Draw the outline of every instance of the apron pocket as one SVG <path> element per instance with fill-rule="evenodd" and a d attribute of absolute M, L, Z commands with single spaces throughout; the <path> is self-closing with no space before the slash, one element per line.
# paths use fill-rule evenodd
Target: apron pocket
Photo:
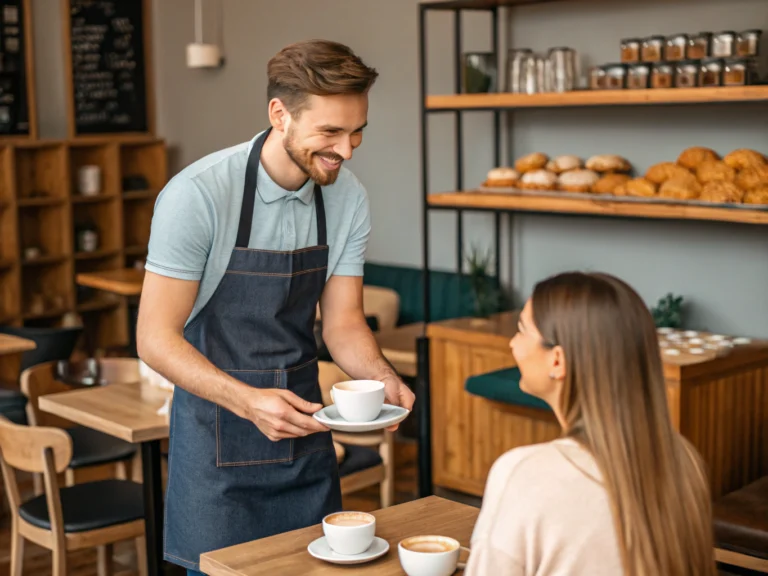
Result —
<path fill-rule="evenodd" d="M 274 442 L 267 438 L 252 421 L 240 417 L 226 409 L 216 406 L 216 461 L 218 467 L 257 465 L 289 461 L 292 457 L 292 447 L 290 438 Z M 284 387 L 280 372 L 227 372 L 232 376 L 250 386 L 261 389 L 271 389 Z"/>

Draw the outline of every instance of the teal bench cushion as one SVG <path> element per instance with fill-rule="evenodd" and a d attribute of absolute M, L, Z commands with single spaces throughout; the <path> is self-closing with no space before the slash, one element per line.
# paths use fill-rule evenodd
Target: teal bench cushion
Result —
<path fill-rule="evenodd" d="M 509 404 L 518 405 L 551 411 L 550 406 L 542 400 L 524 392 L 520 388 L 521 375 L 518 367 L 514 367 L 470 377 L 465 382 L 465 389 L 471 394 L 485 398 Z"/>
<path fill-rule="evenodd" d="M 423 271 L 419 268 L 396 266 L 367 262 L 364 267 L 364 284 L 388 288 L 397 292 L 400 298 L 399 325 L 424 321 L 423 290 Z M 466 275 L 461 276 L 455 273 L 436 271 L 430 271 L 430 318 L 433 322 L 462 317 L 472 316 L 474 312 L 474 302 L 470 278 Z M 495 277 L 492 281 L 497 286 Z"/>

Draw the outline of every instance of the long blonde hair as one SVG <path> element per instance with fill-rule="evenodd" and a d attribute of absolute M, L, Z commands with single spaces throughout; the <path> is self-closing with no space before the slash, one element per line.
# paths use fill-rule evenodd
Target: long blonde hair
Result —
<path fill-rule="evenodd" d="M 715 576 L 711 498 L 704 466 L 694 448 L 674 430 L 670 418 L 656 330 L 649 311 L 637 293 L 619 279 L 603 274 L 565 273 L 543 281 L 535 287 L 532 298 L 533 319 L 547 347 L 561 346 L 565 354 L 566 374 L 560 405 L 565 422 L 564 433 L 578 441 L 590 451 L 599 467 L 610 501 L 622 562 L 627 576 Z"/>

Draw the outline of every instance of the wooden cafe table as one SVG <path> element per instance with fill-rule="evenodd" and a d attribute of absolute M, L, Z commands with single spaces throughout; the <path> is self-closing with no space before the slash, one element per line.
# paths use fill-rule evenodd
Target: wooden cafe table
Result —
<path fill-rule="evenodd" d="M 209 576 L 243 576 L 278 575 L 326 576 L 356 574 L 365 574 L 373 576 L 402 575 L 403 571 L 399 562 L 397 548 L 398 542 L 407 537 L 419 535 L 441 535 L 455 538 L 464 546 L 469 546 L 471 535 L 479 513 L 479 509 L 433 496 L 372 512 L 377 520 L 376 535 L 388 541 L 390 546 L 389 551 L 382 557 L 369 563 L 351 566 L 334 565 L 312 557 L 307 550 L 308 544 L 323 535 L 322 524 L 207 553 L 201 555 L 201 570 Z"/>
<path fill-rule="evenodd" d="M 154 576 L 162 574 L 162 545 L 163 519 L 160 441 L 169 437 L 169 415 L 157 413 L 172 393 L 143 382 L 117 383 L 41 396 L 39 400 L 39 408 L 44 411 L 132 443 L 141 444 L 144 507 L 145 515 L 148 574 Z"/>

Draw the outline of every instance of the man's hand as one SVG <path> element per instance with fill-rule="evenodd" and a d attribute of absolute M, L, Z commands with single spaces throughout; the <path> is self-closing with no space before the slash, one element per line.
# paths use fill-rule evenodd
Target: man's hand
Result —
<path fill-rule="evenodd" d="M 313 433 L 328 431 L 328 429 L 310 415 L 322 409 L 322 404 L 311 403 L 302 399 L 292 392 L 280 389 L 259 389 L 251 388 L 243 399 L 244 403 L 243 411 L 244 417 L 252 421 L 265 436 L 274 442 L 282 439 L 303 437 Z"/>
<path fill-rule="evenodd" d="M 405 383 L 396 375 L 386 377 L 382 380 L 385 385 L 385 401 L 390 404 L 402 407 L 412 412 L 415 399 L 415 395 Z M 387 428 L 387 430 L 393 432 L 398 429 L 399 424 Z"/>

